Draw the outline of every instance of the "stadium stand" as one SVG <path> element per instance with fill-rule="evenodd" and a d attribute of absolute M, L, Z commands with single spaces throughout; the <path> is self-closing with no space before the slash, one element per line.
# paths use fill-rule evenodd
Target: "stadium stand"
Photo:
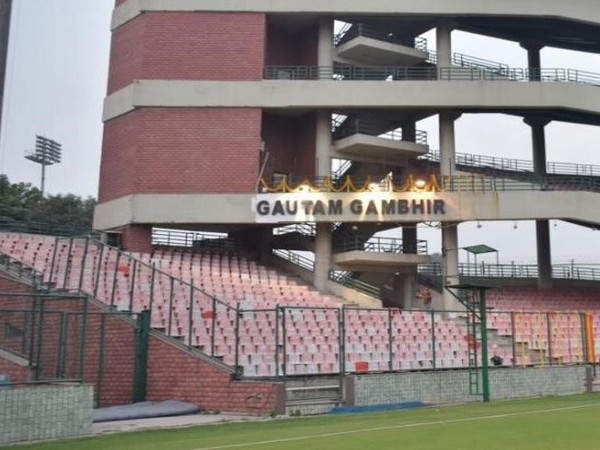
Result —
<path fill-rule="evenodd" d="M 150 309 L 153 327 L 232 366 L 241 366 L 246 377 L 337 373 L 341 371 L 373 371 L 447 369 L 466 367 L 469 361 L 470 335 L 466 314 L 460 311 L 442 314 L 394 309 L 360 309 L 344 303 L 343 299 L 321 294 L 296 279 L 259 264 L 240 252 L 170 248 L 158 247 L 152 254 L 126 253 L 85 238 L 70 239 L 15 233 L 0 233 L 0 250 L 42 274 L 42 279 L 55 288 L 90 294 L 116 310 L 137 312 Z M 595 323 L 599 321 L 598 301 L 593 289 L 555 289 L 543 292 L 533 288 L 514 287 L 490 291 L 488 328 L 490 345 L 495 354 L 511 365 L 547 364 L 551 362 L 578 363 L 584 360 L 579 311 L 592 311 Z"/>

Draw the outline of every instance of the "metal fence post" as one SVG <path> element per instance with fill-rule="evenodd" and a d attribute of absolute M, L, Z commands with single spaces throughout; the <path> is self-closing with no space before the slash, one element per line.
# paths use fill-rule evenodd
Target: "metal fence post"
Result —
<path fill-rule="evenodd" d="M 236 316 L 235 321 L 235 356 L 234 354 L 235 360 L 234 364 L 235 370 L 235 375 L 236 379 L 239 379 L 241 374 L 241 368 L 239 364 L 240 336 L 240 331 L 239 333 L 240 327 L 240 303 L 238 302 L 236 306 L 235 312 Z"/>
<path fill-rule="evenodd" d="M 211 333 L 211 345 L 210 356 L 214 358 L 215 350 L 215 343 L 216 321 L 216 299 L 212 297 L 212 312 Z"/>
<path fill-rule="evenodd" d="M 286 307 L 284 306 L 280 309 L 282 309 L 282 374 L 285 379 L 287 372 L 287 347 L 286 342 L 287 344 L 286 315 Z"/>
<path fill-rule="evenodd" d="M 435 311 L 432 309 L 430 313 L 431 317 L 431 334 L 432 338 L 431 342 L 432 354 L 432 364 L 433 370 L 436 370 L 437 365 L 436 364 L 436 343 L 435 322 Z"/>
<path fill-rule="evenodd" d="M 135 355 L 135 359 L 132 402 L 137 402 L 144 401 L 146 397 L 147 377 L 148 354 L 150 327 L 150 322 L 151 318 L 150 311 L 146 310 L 138 313 L 135 332 L 136 338 Z"/>
<path fill-rule="evenodd" d="M 193 316 L 194 298 L 194 289 L 193 280 L 191 280 L 190 289 L 190 297 L 188 327 L 188 347 L 191 348 L 192 346 L 193 320 Z"/>
<path fill-rule="evenodd" d="M 84 252 L 82 256 L 80 274 L 78 285 L 78 292 L 81 292 L 82 290 L 84 276 L 87 257 L 89 244 L 89 237 L 86 237 L 86 240 L 84 248 Z"/>
<path fill-rule="evenodd" d="M 275 376 L 278 377 L 280 376 L 279 365 L 279 340 L 280 342 L 279 335 L 279 309 L 280 309 L 279 305 L 276 305 L 275 312 L 275 322 L 274 326 L 275 330 L 275 353 L 274 357 L 275 363 Z"/>
<path fill-rule="evenodd" d="M 388 356 L 389 362 L 388 367 L 389 371 L 393 371 L 393 359 L 394 355 L 393 350 L 393 342 L 394 342 L 392 322 L 393 318 L 392 312 L 392 308 L 388 307 L 388 345 L 389 349 Z"/>
<path fill-rule="evenodd" d="M 98 364 L 96 388 L 96 407 L 102 406 L 101 401 L 102 387 L 103 383 L 104 371 L 105 347 L 105 342 L 106 314 L 102 313 L 100 316 L 100 328 L 99 345 Z"/>

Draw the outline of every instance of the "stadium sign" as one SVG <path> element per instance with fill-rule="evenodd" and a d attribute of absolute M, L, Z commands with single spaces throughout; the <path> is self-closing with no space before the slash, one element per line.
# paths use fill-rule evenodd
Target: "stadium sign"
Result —
<path fill-rule="evenodd" d="M 311 193 L 294 193 L 260 194 L 254 198 L 253 209 L 257 223 L 302 222 L 367 221 L 379 222 L 394 221 L 432 221 L 443 220 L 448 211 L 448 206 L 445 200 L 441 198 L 439 194 L 430 193 Z"/>

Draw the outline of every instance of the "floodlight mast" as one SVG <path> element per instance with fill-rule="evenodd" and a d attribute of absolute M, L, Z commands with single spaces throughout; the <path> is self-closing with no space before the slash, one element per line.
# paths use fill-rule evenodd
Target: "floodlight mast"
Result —
<path fill-rule="evenodd" d="M 46 138 L 36 134 L 36 144 L 34 150 L 29 152 L 25 155 L 25 158 L 41 165 L 41 187 L 40 189 L 43 197 L 45 190 L 45 170 L 46 166 L 60 163 L 62 154 L 62 145 L 54 140 Z"/>

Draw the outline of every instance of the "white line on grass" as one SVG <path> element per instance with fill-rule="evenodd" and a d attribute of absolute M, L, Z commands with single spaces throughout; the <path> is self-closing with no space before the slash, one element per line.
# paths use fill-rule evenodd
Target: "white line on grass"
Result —
<path fill-rule="evenodd" d="M 455 419 L 396 425 L 390 426 L 359 429 L 313 435 L 309 435 L 271 440 L 240 443 L 209 447 L 198 448 L 193 450 L 216 450 L 247 447 L 257 445 L 263 445 L 322 438 L 361 433 L 407 428 L 419 427 L 431 425 L 436 425 L 476 421 L 510 417 L 533 414 L 580 409 L 600 406 L 600 403 L 575 406 L 547 409 L 533 410 L 521 412 L 510 413 Z"/>

